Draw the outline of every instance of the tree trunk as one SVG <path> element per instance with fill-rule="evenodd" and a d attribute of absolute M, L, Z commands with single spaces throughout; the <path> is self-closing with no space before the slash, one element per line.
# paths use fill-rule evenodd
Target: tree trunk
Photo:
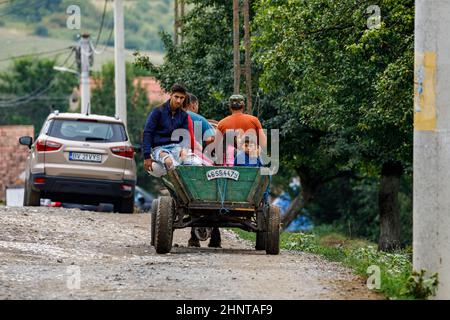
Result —
<path fill-rule="evenodd" d="M 233 0 L 233 40 L 234 62 L 234 94 L 239 94 L 240 92 L 240 50 L 239 46 L 240 42 L 239 21 L 239 0 Z"/>
<path fill-rule="evenodd" d="M 314 197 L 315 192 L 317 191 L 321 183 L 320 180 L 307 168 L 303 167 L 296 170 L 299 175 L 300 179 L 301 187 L 301 191 L 299 195 L 292 201 L 282 219 L 282 224 L 283 230 L 287 228 L 291 222 L 295 220 L 302 210 Z"/>
<path fill-rule="evenodd" d="M 252 66 L 251 59 L 251 50 L 250 27 L 250 9 L 249 0 L 244 0 L 243 7 L 244 22 L 245 34 L 244 38 L 245 52 L 245 68 L 246 84 L 247 106 L 247 113 L 252 115 L 252 79 L 251 64 Z"/>
<path fill-rule="evenodd" d="M 403 168 L 401 164 L 397 162 L 388 162 L 383 164 L 381 176 L 379 195 L 380 227 L 379 250 L 384 251 L 393 251 L 401 248 L 401 236 L 400 213 L 398 201 L 398 195 L 400 179 L 403 172 Z"/>

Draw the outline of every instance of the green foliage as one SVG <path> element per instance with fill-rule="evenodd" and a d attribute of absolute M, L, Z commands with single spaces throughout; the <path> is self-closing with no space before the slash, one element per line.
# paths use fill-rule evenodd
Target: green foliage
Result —
<path fill-rule="evenodd" d="M 174 46 L 170 35 L 166 33 L 160 33 L 167 52 L 164 63 L 157 67 L 151 64 L 148 58 L 138 54 L 135 64 L 147 70 L 160 81 L 164 89 L 168 90 L 175 83 L 182 83 L 199 98 L 201 113 L 208 118 L 220 119 L 229 113 L 226 101 L 233 91 L 233 61 L 231 29 L 232 23 L 232 7 L 227 0 L 214 0 L 204 1 L 198 0 L 190 1 L 193 7 L 186 16 L 184 22 L 184 43 L 178 46 Z"/>
<path fill-rule="evenodd" d="M 425 277 L 426 270 L 421 269 L 420 272 L 414 271 L 412 273 L 408 280 L 407 287 L 404 293 L 418 298 L 419 299 L 427 299 L 432 296 L 435 296 L 438 284 L 438 274 L 436 273 L 431 276 L 432 277 L 427 278 Z"/>
<path fill-rule="evenodd" d="M 386 0 L 379 3 L 382 14 L 382 23 L 380 29 L 367 29 L 366 24 L 366 8 L 372 3 L 368 1 L 347 0 L 338 2 L 329 0 L 295 0 L 282 2 L 275 0 L 261 0 L 256 2 L 257 12 L 255 23 L 258 27 L 255 39 L 256 59 L 264 67 L 259 83 L 266 91 L 278 92 L 279 114 L 287 113 L 296 115 L 292 130 L 300 133 L 306 129 L 311 131 L 316 140 L 312 149 L 303 154 L 300 149 L 292 152 L 301 156 L 293 160 L 308 166 L 329 166 L 327 159 L 334 158 L 337 167 L 359 169 L 355 165 L 362 161 L 369 161 L 377 166 L 389 160 L 401 161 L 406 168 L 411 164 L 412 136 L 412 97 L 410 93 L 412 80 L 413 14 L 413 0 L 394 1 Z"/>
<path fill-rule="evenodd" d="M 435 287 L 436 283 L 433 278 L 426 280 L 419 280 L 416 276 L 414 286 L 410 277 L 412 274 L 412 255 L 410 251 L 400 251 L 393 253 L 387 253 L 378 251 L 375 245 L 366 241 L 355 239 L 350 239 L 340 234 L 336 233 L 334 229 L 327 226 L 321 226 L 318 230 L 314 229 L 313 233 L 289 233 L 285 232 L 281 233 L 280 248 L 287 250 L 307 252 L 309 253 L 318 254 L 331 261 L 339 262 L 355 271 L 359 275 L 366 279 L 369 277 L 368 268 L 371 266 L 376 266 L 380 268 L 380 289 L 375 291 L 382 293 L 387 299 L 422 299 L 424 295 L 434 291 L 430 289 Z M 246 232 L 239 229 L 233 229 L 240 237 L 255 242 L 255 234 Z"/>
<path fill-rule="evenodd" d="M 373 3 L 367 0 L 292 0 L 288 1 L 268 0 L 255 1 L 254 42 L 255 59 L 261 66 L 260 87 L 275 97 L 275 106 L 277 113 L 271 120 L 273 126 L 281 128 L 283 162 L 291 166 L 301 174 L 306 172 L 313 183 L 314 202 L 311 206 L 312 215 L 321 222 L 340 224 L 342 230 L 351 235 L 363 235 L 375 240 L 378 236 L 377 209 L 378 205 L 377 192 L 381 166 L 386 163 L 397 162 L 410 174 L 412 158 L 412 102 L 413 62 L 414 4 L 412 0 L 384 0 L 377 3 L 381 10 L 381 25 L 374 29 L 368 29 L 366 9 Z M 408 222 L 411 216 L 410 201 L 412 182 L 406 177 L 409 184 L 400 197 L 403 221 Z M 411 223 L 407 223 L 405 243 L 410 242 Z"/>
<path fill-rule="evenodd" d="M 49 35 L 49 31 L 48 31 L 47 27 L 46 27 L 42 25 L 37 25 L 35 29 L 34 30 L 34 35 L 42 36 L 43 37 L 47 37 Z"/>
<path fill-rule="evenodd" d="M 77 85 L 78 79 L 72 74 L 58 72 L 52 69 L 56 62 L 51 60 L 43 59 L 22 59 L 18 60 L 14 60 L 8 71 L 0 73 L 0 124 L 21 124 L 34 125 L 36 136 L 48 114 L 54 110 L 67 111 L 69 99 L 73 87 Z"/>
<path fill-rule="evenodd" d="M 379 226 L 378 203 L 378 194 L 379 182 L 377 178 L 372 176 L 366 176 L 359 179 L 341 178 L 335 180 L 328 183 L 318 190 L 315 196 L 315 201 L 307 207 L 315 225 L 333 225 L 337 231 L 344 234 L 349 237 L 363 237 L 377 243 L 380 232 Z M 401 242 L 403 246 L 412 245 L 412 177 L 408 175 L 404 175 L 401 180 L 399 196 L 400 215 L 402 232 Z"/>

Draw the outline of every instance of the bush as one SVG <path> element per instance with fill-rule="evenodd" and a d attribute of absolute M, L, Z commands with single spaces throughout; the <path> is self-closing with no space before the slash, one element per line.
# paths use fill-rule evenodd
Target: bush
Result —
<path fill-rule="evenodd" d="M 44 37 L 48 37 L 49 35 L 49 33 L 48 28 L 42 25 L 38 25 L 34 30 L 33 34 L 39 36 Z"/>

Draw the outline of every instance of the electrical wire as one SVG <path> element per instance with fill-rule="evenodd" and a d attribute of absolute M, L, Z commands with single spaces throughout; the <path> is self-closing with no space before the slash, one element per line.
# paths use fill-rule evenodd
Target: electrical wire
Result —
<path fill-rule="evenodd" d="M 69 60 L 74 54 L 75 52 L 75 48 L 73 47 L 71 47 L 71 50 L 69 54 L 61 65 L 61 66 L 65 66 L 66 64 Z"/>
<path fill-rule="evenodd" d="M 103 11 L 102 15 L 101 22 L 98 34 L 97 35 L 95 46 L 95 49 L 99 43 L 103 28 L 105 20 L 106 13 L 108 0 L 105 0 L 104 3 Z"/>
<path fill-rule="evenodd" d="M 107 50 L 108 48 L 108 44 L 110 41 L 112 37 L 114 29 L 114 23 L 112 20 L 111 26 L 110 33 L 107 40 L 104 45 L 104 46 L 101 50 L 97 51 L 94 47 L 93 50 L 96 55 L 97 54 L 101 54 Z"/>
<path fill-rule="evenodd" d="M 93 50 L 96 55 L 101 54 L 107 50 L 108 49 L 108 45 L 110 42 L 112 38 L 114 30 L 114 18 L 112 18 L 109 26 L 110 32 L 107 40 L 104 44 L 103 48 L 101 50 L 97 50 L 98 42 L 98 40 L 96 43 L 94 48 L 93 46 Z M 99 40 L 99 37 L 96 39 Z"/>
<path fill-rule="evenodd" d="M 73 47 L 64 47 L 66 48 L 57 49 L 49 51 L 33 53 L 26 54 L 17 56 L 0 59 L 0 62 L 2 62 L 16 59 L 21 58 L 33 56 L 38 56 L 43 55 L 60 52 L 64 51 L 68 49 L 70 49 Z"/>
<path fill-rule="evenodd" d="M 13 107 L 17 107 L 25 104 L 36 99 L 37 98 L 41 96 L 49 90 L 55 83 L 55 79 L 53 79 L 49 82 L 48 86 L 43 89 L 39 92 L 33 95 L 29 95 L 25 100 L 11 103 L 0 103 L 0 107 L 4 107 L 2 108 L 9 107 L 7 108 Z M 22 99 L 26 98 L 24 97 L 20 98 Z"/>

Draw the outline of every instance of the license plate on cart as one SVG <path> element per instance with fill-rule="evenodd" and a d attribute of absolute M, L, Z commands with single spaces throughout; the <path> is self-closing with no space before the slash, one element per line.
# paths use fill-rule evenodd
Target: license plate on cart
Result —
<path fill-rule="evenodd" d="M 240 180 L 239 179 L 239 171 L 234 170 L 230 169 L 216 169 L 212 170 L 209 170 L 206 174 L 207 179 L 208 181 L 210 180 L 222 178 L 232 179 L 236 181 Z"/>
<path fill-rule="evenodd" d="M 99 163 L 102 161 L 102 155 L 100 154 L 86 153 L 74 152 L 70 152 L 69 155 L 69 160 L 72 161 L 92 162 Z"/>

